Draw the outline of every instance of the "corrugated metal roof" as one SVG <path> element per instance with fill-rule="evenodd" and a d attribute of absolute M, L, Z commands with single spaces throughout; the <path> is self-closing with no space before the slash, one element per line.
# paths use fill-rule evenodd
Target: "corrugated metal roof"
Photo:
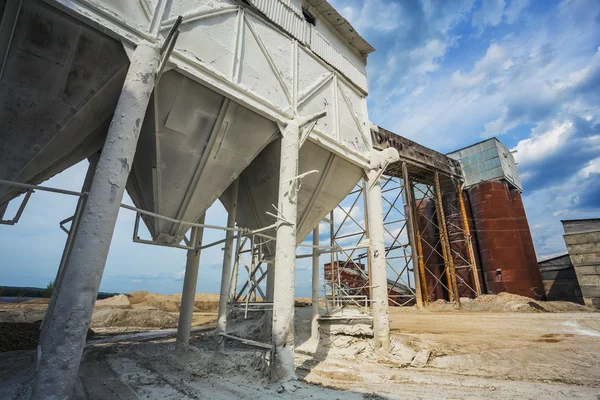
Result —
<path fill-rule="evenodd" d="M 364 56 L 365 56 L 375 51 L 375 48 L 370 45 L 352 26 L 344 17 L 340 14 L 325 0 L 304 0 L 317 10 L 341 35 L 346 40 Z"/>

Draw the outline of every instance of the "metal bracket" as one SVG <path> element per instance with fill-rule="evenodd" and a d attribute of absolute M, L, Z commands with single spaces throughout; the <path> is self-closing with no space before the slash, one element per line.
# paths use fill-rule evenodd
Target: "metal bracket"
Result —
<path fill-rule="evenodd" d="M 9 220 L 0 219 L 0 224 L 5 225 L 15 225 L 19 220 L 34 190 L 30 188 L 27 191 L 13 219 Z M 3 213 L 7 210 L 5 209 L 4 208 Z"/>
<path fill-rule="evenodd" d="M 172 51 L 180 33 L 179 28 L 184 18 L 180 15 L 174 23 L 170 30 L 161 47 L 160 51 L 162 58 L 158 69 L 156 81 L 159 81 L 165 69 Z"/>
<path fill-rule="evenodd" d="M 176 244 L 165 244 L 157 242 L 153 240 L 140 239 L 139 234 L 139 226 L 141 217 L 141 213 L 138 211 L 135 218 L 134 227 L 132 238 L 134 243 L 138 243 L 147 244 L 166 247 L 177 248 L 187 250 L 197 250 L 193 245 L 196 241 L 193 235 L 189 240 L 184 236 L 183 240 L 186 244 L 185 246 L 178 243 Z"/>
<path fill-rule="evenodd" d="M 59 226 L 68 236 L 70 233 L 70 229 L 67 229 L 64 225 L 65 223 L 70 222 L 74 220 L 75 216 L 71 216 L 59 222 Z"/>

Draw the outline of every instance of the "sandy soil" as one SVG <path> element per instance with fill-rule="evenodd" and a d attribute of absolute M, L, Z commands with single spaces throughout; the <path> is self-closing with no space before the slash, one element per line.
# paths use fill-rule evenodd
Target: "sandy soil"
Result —
<path fill-rule="evenodd" d="M 391 325 L 394 347 L 392 357 L 384 358 L 368 352 L 368 344 L 359 352 L 358 340 L 347 348 L 351 352 L 313 356 L 300 354 L 297 361 L 300 369 L 299 373 L 306 381 L 333 387 L 359 391 L 370 390 L 376 394 L 398 398 L 415 398 L 559 399 L 568 398 L 599 399 L 600 390 L 600 313 L 535 313 L 447 311 L 443 312 L 393 309 L 391 315 Z M 417 368 L 410 366 L 411 358 L 421 351 L 431 352 L 426 366 Z"/>
<path fill-rule="evenodd" d="M 330 335 L 324 334 L 318 347 L 310 340 L 310 307 L 296 308 L 296 367 L 299 380 L 285 384 L 272 384 L 261 375 L 262 353 L 228 340 L 225 355 L 216 353 L 216 339 L 209 323 L 204 328 L 196 328 L 189 351 L 177 352 L 173 346 L 174 329 L 101 338 L 97 336 L 88 340 L 77 388 L 77 397 L 92 399 L 112 398 L 131 399 L 228 399 L 232 398 L 323 399 L 415 399 L 461 398 L 470 399 L 600 399 L 600 314 L 575 305 L 541 303 L 535 306 L 527 299 L 504 296 L 482 298 L 459 311 L 449 304 L 435 304 L 424 310 L 394 308 L 391 312 L 392 352 L 385 356 L 373 350 L 372 340 L 364 336 Z M 0 398 L 26 398 L 33 367 L 34 354 L 31 350 L 0 353 Z M 261 318 L 254 320 L 238 319 L 229 332 L 240 336 L 246 335 L 260 340 L 260 329 L 263 323 Z M 140 311 L 158 311 L 136 308 L 120 308 L 124 299 L 114 299 L 110 311 L 134 313 Z"/>

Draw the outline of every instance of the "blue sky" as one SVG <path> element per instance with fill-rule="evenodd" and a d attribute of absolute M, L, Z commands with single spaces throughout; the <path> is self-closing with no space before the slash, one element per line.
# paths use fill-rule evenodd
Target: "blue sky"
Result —
<path fill-rule="evenodd" d="M 539 258 L 565 252 L 560 219 L 596 217 L 600 216 L 600 2 L 594 0 L 548 1 L 520 0 L 457 0 L 445 1 L 423 0 L 335 0 L 331 2 L 377 50 L 368 58 L 369 114 L 374 123 L 442 152 L 448 152 L 496 135 L 508 148 L 514 149 L 524 187 L 524 201 Z M 0 226 L 0 285 L 43 286 L 54 278 L 66 236 L 58 227 L 58 222 L 72 214 L 76 199 L 37 191 L 18 225 L 12 227 Z M 139 290 L 166 293 L 181 292 L 186 251 L 131 243 L 134 213 L 121 210 L 101 286 L 102 291 L 128 292 Z M 222 257 L 219 246 L 202 253 L 198 292 L 218 292 Z M 51 186 L 79 191 L 88 163 L 83 162 L 45 183 Z M 309 258 L 298 263 L 296 295 L 308 297 L 310 285 Z M 207 213 L 207 223 L 225 225 L 225 210 L 217 203 Z M 225 235 L 211 230 L 205 234 L 206 241 L 219 240 Z M 18 205 L 11 204 L 10 210 L 14 211 Z"/>

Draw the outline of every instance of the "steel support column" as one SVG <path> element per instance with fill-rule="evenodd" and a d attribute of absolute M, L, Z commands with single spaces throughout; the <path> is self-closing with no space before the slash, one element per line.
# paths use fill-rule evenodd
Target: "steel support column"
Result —
<path fill-rule="evenodd" d="M 468 220 L 465 207 L 462 189 L 460 183 L 457 187 L 458 200 L 463 224 L 463 229 L 464 239 L 466 242 L 474 283 L 475 288 L 477 296 L 481 295 L 481 290 L 477 268 L 477 264 L 472 243 L 472 239 Z"/>
<path fill-rule="evenodd" d="M 414 216 L 416 211 L 414 196 L 407 167 L 406 162 L 402 162 L 402 167 L 404 191 L 406 200 L 406 211 L 407 209 L 406 222 L 407 226 L 409 243 L 411 250 L 411 259 L 413 266 L 415 290 L 415 295 L 417 308 L 423 308 L 423 299 L 420 279 L 418 255 L 416 251 L 417 248 L 416 243 L 417 241 L 415 233 L 416 221 Z"/>
<path fill-rule="evenodd" d="M 196 250 L 187 250 L 187 257 L 181 301 L 177 332 L 176 345 L 177 349 L 186 349 L 189 344 L 196 290 L 201 251 L 200 248 L 202 243 L 204 228 L 198 227 L 193 227 L 191 233 L 191 241 Z M 205 223 L 205 214 L 199 220 L 200 225 Z"/>
<path fill-rule="evenodd" d="M 384 232 L 382 200 L 380 173 L 380 169 L 372 169 L 367 173 L 368 181 L 368 200 L 367 204 L 368 210 L 369 229 L 370 247 L 369 252 L 371 271 L 372 296 L 371 301 L 372 307 L 375 349 L 388 352 L 390 348 L 389 312 L 388 295 L 387 267 L 385 255 Z"/>
<path fill-rule="evenodd" d="M 234 233 L 234 231 L 230 230 L 226 232 L 226 240 L 224 250 L 222 272 L 217 325 L 217 334 L 222 333 L 226 333 L 227 317 L 227 306 L 230 289 L 231 268 L 232 260 Z M 232 228 L 234 227 L 236 218 L 238 200 L 239 178 L 237 178 L 231 185 L 232 190 L 227 223 L 227 227 Z M 225 341 L 224 339 L 220 339 L 219 349 L 223 350 Z"/>
<path fill-rule="evenodd" d="M 153 88 L 160 59 L 157 47 L 143 43 L 133 52 L 129 69 L 115 111 L 87 200 L 83 210 L 79 227 L 73 243 L 73 250 L 65 268 L 64 283 L 70 290 L 61 291 L 57 299 L 46 339 L 39 353 L 38 366 L 35 376 L 32 391 L 32 399 L 64 399 L 70 396 L 76 380 L 94 306 L 104 269 L 117 217 L 134 156 L 142 124 Z"/>
<path fill-rule="evenodd" d="M 446 267 L 446 272 L 448 279 L 449 289 L 456 306 L 460 307 L 460 298 L 457 284 L 455 267 L 446 226 L 446 220 L 443 205 L 443 199 L 439 177 L 439 173 L 435 172 L 435 199 L 436 212 L 438 220 L 438 226 L 439 232 L 443 255 Z"/>
<path fill-rule="evenodd" d="M 318 341 L 319 337 L 319 325 L 318 321 L 319 315 L 319 250 L 319 224 L 313 229 L 313 242 L 312 257 L 312 313 L 311 336 L 311 340 Z"/>
<path fill-rule="evenodd" d="M 75 211 L 67 239 L 54 283 L 54 287 L 48 307 L 45 313 L 45 316 L 41 326 L 39 346 L 43 347 L 46 336 L 57 298 L 63 286 L 65 266 L 67 262 L 72 249 L 73 242 L 78 229 L 81 216 L 86 200 L 86 196 L 80 196 L 78 200 Z M 88 168 L 81 191 L 85 193 L 89 192 L 91 188 L 94 176 L 100 156 L 99 152 L 90 157 Z"/>

